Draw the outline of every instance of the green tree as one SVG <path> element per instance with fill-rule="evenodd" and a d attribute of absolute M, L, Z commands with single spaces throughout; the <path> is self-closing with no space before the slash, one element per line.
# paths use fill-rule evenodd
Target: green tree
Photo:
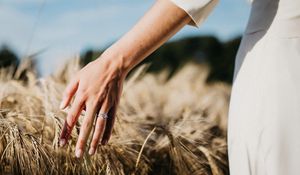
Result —
<path fill-rule="evenodd" d="M 16 55 L 12 50 L 10 50 L 8 46 L 5 45 L 1 47 L 0 52 L 0 68 L 5 67 L 11 66 L 15 67 L 19 64 L 19 60 L 17 56 Z"/>

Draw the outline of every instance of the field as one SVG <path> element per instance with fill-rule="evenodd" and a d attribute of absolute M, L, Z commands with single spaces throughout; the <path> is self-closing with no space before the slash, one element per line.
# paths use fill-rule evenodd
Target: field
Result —
<path fill-rule="evenodd" d="M 15 73 L 9 69 L 0 69 L 0 174 L 126 174 L 148 174 L 163 175 L 168 174 L 193 175 L 221 175 L 228 174 L 227 147 L 226 143 L 227 117 L 231 86 L 223 82 L 205 83 L 210 68 L 204 65 L 187 64 L 166 81 L 167 70 L 156 74 L 145 73 L 147 66 L 143 66 L 133 73 L 126 81 L 119 107 L 113 135 L 108 145 L 98 147 L 97 153 L 94 157 L 86 156 L 82 159 L 76 159 L 74 153 L 75 142 L 79 131 L 80 120 L 72 134 L 72 141 L 64 148 L 59 148 L 58 139 L 67 111 L 59 111 L 59 105 L 64 87 L 74 73 L 80 69 L 78 60 L 74 59 L 58 70 L 51 76 L 44 78 L 38 78 L 30 60 L 26 60 L 20 65 Z"/>

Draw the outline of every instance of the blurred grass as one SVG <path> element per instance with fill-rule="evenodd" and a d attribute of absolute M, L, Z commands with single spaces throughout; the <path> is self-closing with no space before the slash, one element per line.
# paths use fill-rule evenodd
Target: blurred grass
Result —
<path fill-rule="evenodd" d="M 117 115 L 117 119 L 112 138 L 107 146 L 99 146 L 96 155 L 92 157 L 86 156 L 82 159 L 76 159 L 74 155 L 74 148 L 82 117 L 72 133 L 72 138 L 66 148 L 58 148 L 58 138 L 66 113 L 58 109 L 63 89 L 74 73 L 80 69 L 79 59 L 73 59 L 51 76 L 44 78 L 38 78 L 33 63 L 29 60 L 23 60 L 16 70 L 8 68 L 0 68 L 0 174 L 156 174 L 172 174 L 189 175 L 193 174 L 218 175 L 229 174 L 228 169 L 226 137 L 228 106 L 231 86 L 226 83 L 217 81 L 207 84 L 207 78 L 211 72 L 208 64 L 199 64 L 187 63 L 170 76 L 170 70 L 164 70 L 154 74 L 146 71 L 147 65 L 141 66 L 126 80 Z"/>

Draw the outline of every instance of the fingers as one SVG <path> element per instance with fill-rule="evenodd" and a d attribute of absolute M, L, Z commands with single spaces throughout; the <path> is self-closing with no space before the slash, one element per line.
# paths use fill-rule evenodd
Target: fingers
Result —
<path fill-rule="evenodd" d="M 115 120 L 115 116 L 117 111 L 117 107 L 120 99 L 122 89 L 122 85 L 119 81 L 119 83 L 112 87 L 111 92 L 118 92 L 116 93 L 112 93 L 111 102 L 111 107 L 108 112 L 108 118 L 107 118 L 105 130 L 102 137 L 101 143 L 102 145 L 106 145 L 108 142 L 111 136 Z"/>
<path fill-rule="evenodd" d="M 100 111 L 99 114 L 106 114 L 107 118 L 100 115 L 96 118 L 95 123 L 95 130 L 94 130 L 89 150 L 89 154 L 91 155 L 95 154 L 96 149 L 100 142 L 103 145 L 107 144 L 112 132 L 117 108 L 117 102 L 119 101 L 121 88 L 119 84 L 113 84 L 111 87 L 105 88 L 110 90 L 100 93 L 103 94 L 99 97 L 94 94 L 99 94 L 98 90 L 92 89 L 88 89 L 88 91 L 84 88 L 78 86 L 79 81 L 73 80 L 68 86 L 65 91 L 64 99 L 63 97 L 61 108 L 65 108 L 70 102 L 75 93 L 76 93 L 75 99 L 67 116 L 60 138 L 60 145 L 63 146 L 66 144 L 70 136 L 71 132 L 77 121 L 84 107 L 86 110 L 85 116 L 81 125 L 80 131 L 76 145 L 75 149 L 75 153 L 76 157 L 82 157 L 91 131 L 92 130 L 96 112 Z M 98 102 L 103 102 L 100 106 Z M 80 89 L 85 89 L 84 91 L 80 91 Z M 95 97 L 98 100 L 95 101 Z M 99 111 L 99 105 L 101 108 Z"/>
<path fill-rule="evenodd" d="M 60 109 L 65 109 L 69 104 L 72 98 L 76 92 L 78 88 L 79 83 L 77 78 L 74 78 L 68 85 L 65 90 L 63 96 L 63 98 L 60 105 Z"/>
<path fill-rule="evenodd" d="M 94 155 L 100 140 L 102 137 L 106 124 L 106 120 L 107 120 L 104 115 L 106 114 L 107 115 L 109 108 L 108 99 L 106 98 L 107 99 L 103 102 L 100 110 L 97 117 L 96 122 L 95 130 L 94 131 L 93 136 L 90 147 L 89 152 L 90 155 Z"/>
<path fill-rule="evenodd" d="M 88 103 L 86 106 L 87 106 L 86 110 L 86 114 L 83 121 L 80 129 L 80 133 L 78 138 L 75 150 L 75 153 L 76 157 L 80 158 L 83 155 L 87 141 L 91 131 L 92 127 L 93 127 L 93 123 L 96 111 L 96 105 L 92 105 Z"/>
<path fill-rule="evenodd" d="M 69 111 L 65 122 L 61 133 L 60 140 L 60 146 L 64 146 L 67 142 L 70 136 L 72 130 L 77 121 L 80 114 L 82 110 L 84 104 L 84 100 L 80 98 L 76 97 L 74 102 L 72 106 L 70 111 Z"/>
<path fill-rule="evenodd" d="M 105 130 L 102 137 L 101 143 L 102 145 L 106 145 L 108 142 L 108 141 L 110 138 L 113 128 L 114 123 L 115 121 L 115 117 L 117 109 L 117 104 L 114 104 L 110 109 L 107 115 L 108 115 L 108 117 L 106 121 L 106 125 Z"/>

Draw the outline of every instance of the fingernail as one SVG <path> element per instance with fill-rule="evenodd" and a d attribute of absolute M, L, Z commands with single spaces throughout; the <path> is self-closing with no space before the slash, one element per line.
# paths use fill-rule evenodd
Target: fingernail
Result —
<path fill-rule="evenodd" d="M 60 104 L 59 108 L 62 110 L 63 108 L 64 110 L 64 99 Z"/>
<path fill-rule="evenodd" d="M 94 155 L 95 153 L 95 148 L 91 147 L 93 148 L 90 148 L 89 153 L 89 155 Z"/>
<path fill-rule="evenodd" d="M 77 149 L 75 153 L 75 155 L 77 158 L 81 158 L 83 154 L 83 153 L 82 149 Z"/>
<path fill-rule="evenodd" d="M 66 143 L 66 140 L 65 139 L 61 139 L 59 143 L 62 148 Z"/>
<path fill-rule="evenodd" d="M 106 145 L 108 141 L 109 140 L 102 140 L 101 143 L 102 145 Z"/>

